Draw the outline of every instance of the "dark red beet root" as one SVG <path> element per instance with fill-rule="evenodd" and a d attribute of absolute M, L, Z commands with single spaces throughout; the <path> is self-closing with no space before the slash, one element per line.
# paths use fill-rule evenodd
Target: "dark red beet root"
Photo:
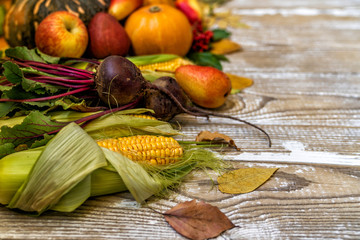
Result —
<path fill-rule="evenodd" d="M 139 96 L 143 94 L 144 89 L 148 83 L 146 81 L 143 77 L 140 70 L 133 63 L 127 59 L 123 57 L 119 56 L 109 56 L 100 64 L 97 70 L 97 74 L 95 79 L 96 87 L 99 96 L 102 101 L 111 106 L 121 106 L 132 102 L 136 100 Z"/>

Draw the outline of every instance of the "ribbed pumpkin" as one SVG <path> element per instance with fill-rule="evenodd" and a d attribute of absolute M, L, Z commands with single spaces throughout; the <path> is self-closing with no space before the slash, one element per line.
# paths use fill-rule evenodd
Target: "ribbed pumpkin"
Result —
<path fill-rule="evenodd" d="M 36 47 L 34 37 L 36 28 L 43 19 L 52 12 L 64 10 L 74 13 L 87 25 L 93 16 L 98 12 L 107 10 L 111 0 L 16 0 L 15 2 L 9 10 L 7 14 L 4 26 L 5 39 L 11 47 L 18 46 L 26 46 L 30 48 Z"/>
<path fill-rule="evenodd" d="M 165 53 L 176 54 L 183 57 L 189 50 L 191 46 L 193 37 L 192 32 L 192 28 L 186 16 L 180 11 L 170 5 L 160 4 L 155 5 L 145 6 L 132 13 L 125 23 L 125 29 L 131 39 L 133 51 L 134 51 L 135 55 L 144 55 Z"/>

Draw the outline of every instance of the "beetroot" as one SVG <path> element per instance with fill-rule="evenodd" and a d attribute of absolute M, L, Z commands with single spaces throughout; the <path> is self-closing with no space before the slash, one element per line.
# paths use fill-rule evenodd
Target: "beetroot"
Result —
<path fill-rule="evenodd" d="M 135 66 L 132 62 L 125 58 L 120 56 L 109 56 L 98 66 L 97 73 L 95 80 L 97 92 L 101 100 L 109 105 L 114 106 L 121 106 L 129 103 L 133 101 L 143 94 L 144 89 L 148 83 L 146 81 L 143 77 L 140 70 Z"/>

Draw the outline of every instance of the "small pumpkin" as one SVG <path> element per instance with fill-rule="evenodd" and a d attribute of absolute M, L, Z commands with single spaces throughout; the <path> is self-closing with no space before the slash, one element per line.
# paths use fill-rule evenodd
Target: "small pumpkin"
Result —
<path fill-rule="evenodd" d="M 98 12 L 107 10 L 111 0 L 75 0 L 77 1 L 69 0 L 16 0 L 7 13 L 4 28 L 5 39 L 11 47 L 20 46 L 26 46 L 30 48 L 35 48 L 35 31 L 40 22 L 48 15 L 53 12 L 64 10 L 75 14 L 87 25 L 93 16 Z"/>
<path fill-rule="evenodd" d="M 166 53 L 171 54 L 176 54 L 180 56 L 185 56 L 190 49 L 193 37 L 192 28 L 186 16 L 180 11 L 170 5 L 160 4 L 145 6 L 135 11 L 127 20 L 125 24 L 125 29 L 131 39 L 133 51 L 135 55 L 145 55 Z"/>

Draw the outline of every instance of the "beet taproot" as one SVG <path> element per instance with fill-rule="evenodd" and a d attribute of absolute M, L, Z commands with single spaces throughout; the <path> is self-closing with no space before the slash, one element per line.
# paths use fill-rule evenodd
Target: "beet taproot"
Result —
<path fill-rule="evenodd" d="M 98 93 L 100 99 L 105 103 L 112 106 L 119 106 L 124 105 L 136 100 L 140 95 L 142 95 L 145 88 L 148 83 L 142 75 L 140 70 L 132 62 L 125 58 L 121 56 L 109 56 L 104 59 L 100 64 L 97 69 L 97 74 L 95 78 L 96 89 Z"/>

